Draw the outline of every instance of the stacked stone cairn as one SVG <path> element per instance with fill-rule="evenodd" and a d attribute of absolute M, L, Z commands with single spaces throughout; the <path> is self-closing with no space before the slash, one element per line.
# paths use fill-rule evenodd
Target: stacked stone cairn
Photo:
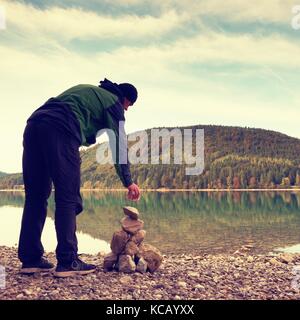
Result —
<path fill-rule="evenodd" d="M 121 230 L 114 232 L 110 246 L 112 251 L 104 257 L 104 271 L 111 271 L 115 270 L 121 272 L 129 273 L 137 271 L 137 272 L 144 273 L 148 271 L 152 273 L 158 269 L 162 262 L 163 258 L 159 250 L 152 245 L 143 243 L 146 233 L 143 229 L 144 225 L 143 221 L 139 219 L 139 213 L 137 209 L 133 207 L 125 206 L 123 209 L 125 216 L 120 221 L 122 228 Z"/>

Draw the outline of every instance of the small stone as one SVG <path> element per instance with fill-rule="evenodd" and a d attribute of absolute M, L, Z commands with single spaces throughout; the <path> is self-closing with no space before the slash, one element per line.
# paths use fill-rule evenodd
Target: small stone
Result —
<path fill-rule="evenodd" d="M 294 261 L 294 257 L 290 254 L 286 253 L 284 253 L 280 255 L 279 258 L 281 262 L 288 264 L 293 262 Z"/>
<path fill-rule="evenodd" d="M 135 255 L 138 253 L 139 249 L 136 243 L 130 240 L 131 241 L 128 241 L 125 247 L 125 251 L 124 249 L 126 255 L 134 256 Z"/>
<path fill-rule="evenodd" d="M 25 296 L 23 294 L 19 294 L 15 297 L 18 299 L 23 298 Z"/>
<path fill-rule="evenodd" d="M 155 297 L 153 298 L 158 300 L 162 298 L 162 295 L 160 294 L 156 294 L 153 296 Z"/>
<path fill-rule="evenodd" d="M 197 272 L 192 271 L 188 271 L 187 274 L 189 276 L 195 278 L 199 277 L 199 273 Z"/>
<path fill-rule="evenodd" d="M 197 284 L 193 287 L 200 290 L 202 290 L 206 288 L 204 286 L 200 284 Z"/>
<path fill-rule="evenodd" d="M 133 235 L 137 233 L 137 232 L 143 228 L 144 224 L 144 222 L 143 221 L 139 219 L 135 220 L 130 218 L 127 216 L 123 218 L 122 217 L 121 222 L 120 220 L 123 230 Z"/>
<path fill-rule="evenodd" d="M 104 258 L 103 267 L 105 271 L 109 271 L 113 270 L 114 267 L 118 259 L 118 256 L 115 254 L 111 252 L 112 253 L 107 254 Z"/>
<path fill-rule="evenodd" d="M 188 287 L 187 286 L 186 282 L 182 281 L 178 281 L 177 283 L 178 287 L 184 288 Z"/>
<path fill-rule="evenodd" d="M 175 295 L 174 298 L 174 300 L 181 300 L 181 297 L 177 295 Z"/>
<path fill-rule="evenodd" d="M 136 234 L 132 236 L 131 240 L 137 244 L 138 245 L 140 245 L 143 241 L 145 237 L 146 233 L 146 231 L 144 230 L 139 230 Z"/>
<path fill-rule="evenodd" d="M 255 259 L 251 256 L 248 256 L 247 261 L 248 263 L 252 263 L 254 260 Z"/>
<path fill-rule="evenodd" d="M 119 266 L 119 272 L 123 272 L 128 273 L 134 272 L 136 268 L 136 266 L 131 256 L 127 255 L 120 255 L 119 258 L 118 262 Z"/>
<path fill-rule="evenodd" d="M 143 257 L 146 262 L 147 262 L 149 271 L 152 272 L 156 271 L 158 269 L 162 262 L 163 258 L 159 250 L 153 246 L 149 244 L 141 244 L 139 248 L 138 258 L 139 257 Z"/>
<path fill-rule="evenodd" d="M 141 257 L 138 262 L 136 269 L 136 271 L 140 272 L 141 273 L 145 273 L 147 270 L 147 266 L 148 268 L 147 262 Z"/>
<path fill-rule="evenodd" d="M 120 278 L 119 281 L 122 285 L 127 285 L 131 283 L 132 282 L 132 278 L 129 276 L 124 276 Z"/>
<path fill-rule="evenodd" d="M 117 255 L 121 253 L 125 248 L 126 244 L 127 243 L 129 239 L 129 235 L 123 230 L 118 231 L 114 232 L 111 243 L 111 249 L 113 253 Z"/>
<path fill-rule="evenodd" d="M 271 258 L 269 262 L 273 265 L 280 265 L 281 263 L 274 258 Z"/>
<path fill-rule="evenodd" d="M 32 291 L 28 289 L 24 289 L 23 292 L 23 294 L 28 296 L 33 294 L 33 292 Z"/>
<path fill-rule="evenodd" d="M 139 213 L 137 209 L 133 207 L 129 206 L 124 206 L 126 207 L 123 207 L 124 214 L 131 218 L 135 220 L 137 220 L 139 216 Z"/>

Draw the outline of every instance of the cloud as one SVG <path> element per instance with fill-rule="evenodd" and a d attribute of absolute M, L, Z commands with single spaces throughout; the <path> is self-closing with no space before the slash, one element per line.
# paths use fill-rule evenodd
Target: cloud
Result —
<path fill-rule="evenodd" d="M 188 19 L 187 15 L 177 13 L 173 10 L 164 13 L 158 17 L 148 15 L 144 16 L 132 15 L 124 15 L 116 17 L 109 15 L 102 15 L 92 11 L 88 11 L 78 8 L 49 7 L 44 9 L 37 8 L 31 5 L 13 1 L 4 0 L 2 5 L 6 7 L 7 15 L 7 28 L 23 34 L 29 33 L 33 36 L 45 35 L 61 41 L 70 41 L 73 39 L 105 39 L 116 38 L 137 39 L 145 37 L 152 37 L 156 38 L 178 28 L 184 22 Z"/>
<path fill-rule="evenodd" d="M 216 17 L 223 21 L 240 22 L 261 22 L 284 23 L 288 25 L 290 23 L 292 6 L 296 4 L 296 0 L 254 0 L 250 1 L 242 0 L 227 0 L 223 2 L 219 0 L 184 0 L 163 0 L 115 0 L 114 2 L 120 5 L 128 6 L 129 5 L 141 7 L 146 5 L 153 8 L 160 8 L 160 12 L 165 12 L 171 9 L 171 8 L 179 12 L 186 12 L 192 17 L 199 16 Z M 109 4 L 110 0 L 104 0 Z"/>
<path fill-rule="evenodd" d="M 200 17 L 214 15 L 226 20 L 243 21 L 255 20 L 264 15 L 270 21 L 285 23 L 286 2 L 274 0 L 272 9 L 268 10 L 270 3 L 264 0 L 251 2 L 230 0 L 221 6 L 219 1 L 184 1 L 161 1 L 153 0 L 153 6 L 160 6 L 159 14 L 155 16 L 124 15 L 112 16 L 76 8 L 49 7 L 42 9 L 14 1 L 4 0 L 7 14 L 7 29 L 1 32 L 0 49 L 0 69 L 1 105 L 3 109 L 0 128 L 0 135 L 10 139 L 0 139 L 0 148 L 7 151 L 1 159 L 0 170 L 20 171 L 23 127 L 29 115 L 47 99 L 78 83 L 97 83 L 106 76 L 116 82 L 133 82 L 139 89 L 139 100 L 128 116 L 127 123 L 128 132 L 153 126 L 198 124 L 196 123 L 252 126 L 270 128 L 300 137 L 297 121 L 299 94 L 295 89 L 300 81 L 296 72 L 300 65 L 300 43 L 282 34 L 268 33 L 261 35 L 254 33 L 243 34 L 212 31 L 206 24 L 190 33 L 188 23 L 195 20 L 199 24 L 203 23 Z M 72 39 L 91 39 L 92 44 L 102 38 L 110 42 L 120 37 L 124 40 L 120 46 L 93 51 L 93 55 L 67 46 Z M 259 80 L 268 82 L 269 86 L 263 84 L 259 95 L 253 92 L 258 87 L 256 83 L 249 84 L 249 79 L 254 82 Z M 175 32 L 173 38 L 166 41 L 162 37 L 169 32 Z M 146 1 L 137 2 L 131 0 L 128 6 L 138 6 Z M 155 40 L 140 44 L 141 40 L 151 38 Z M 137 44 L 125 42 L 136 38 Z M 205 71 L 196 71 L 200 67 L 206 67 Z M 284 6 L 284 13 L 278 10 Z M 260 100 L 263 94 L 266 101 Z"/>

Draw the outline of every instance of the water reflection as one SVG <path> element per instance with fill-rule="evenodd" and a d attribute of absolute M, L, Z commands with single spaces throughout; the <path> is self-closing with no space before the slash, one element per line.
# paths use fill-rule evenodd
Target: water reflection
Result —
<path fill-rule="evenodd" d="M 260 252 L 273 250 L 274 248 L 290 246 L 300 243 L 300 235 L 299 231 L 300 223 L 300 193 L 292 192 L 172 192 L 165 193 L 155 192 L 144 193 L 139 203 L 133 204 L 125 199 L 125 192 L 108 192 L 83 192 L 84 204 L 84 212 L 78 216 L 78 229 L 96 239 L 102 239 L 109 242 L 114 231 L 120 228 L 119 220 L 123 217 L 122 206 L 127 205 L 134 205 L 140 210 L 147 232 L 147 241 L 157 246 L 164 252 L 185 252 L 189 250 L 203 252 L 220 252 L 236 250 L 244 244 L 253 244 L 255 250 Z M 22 207 L 24 200 L 24 193 L 7 193 L 0 193 L 0 206 L 7 205 Z M 53 217 L 54 204 L 52 196 L 49 200 L 49 216 Z"/>
<path fill-rule="evenodd" d="M 283 247 L 277 248 L 273 251 L 276 251 L 288 253 L 300 253 L 300 244 L 296 244 L 296 245 L 286 247 L 282 248 Z"/>
<path fill-rule="evenodd" d="M 2 206 L 4 207 L 0 207 L 0 245 L 4 245 L 12 247 L 17 246 L 20 229 L 22 212 L 22 208 L 18 207 Z M 109 245 L 106 241 L 95 239 L 91 236 L 80 231 L 77 235 L 79 243 L 79 252 L 94 254 L 98 253 L 99 251 L 106 252 L 110 251 Z M 45 251 L 50 252 L 55 251 L 56 245 L 56 237 L 54 223 L 52 218 L 48 217 L 46 219 L 45 225 L 42 236 L 42 241 Z"/>

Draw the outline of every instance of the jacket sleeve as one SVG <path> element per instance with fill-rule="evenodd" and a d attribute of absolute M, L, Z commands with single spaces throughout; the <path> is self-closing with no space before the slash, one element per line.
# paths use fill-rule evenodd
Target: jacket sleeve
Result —
<path fill-rule="evenodd" d="M 127 140 L 125 130 L 123 125 L 119 125 L 119 121 L 123 121 L 123 124 L 125 120 L 123 107 L 118 102 L 112 106 L 106 109 L 107 113 L 107 127 L 113 130 L 115 134 L 116 140 L 116 155 L 115 168 L 118 175 L 124 186 L 125 187 L 130 186 L 133 182 L 131 177 L 130 166 L 128 159 Z M 120 163 L 120 160 L 126 160 L 121 162 L 127 162 L 125 163 Z"/>

